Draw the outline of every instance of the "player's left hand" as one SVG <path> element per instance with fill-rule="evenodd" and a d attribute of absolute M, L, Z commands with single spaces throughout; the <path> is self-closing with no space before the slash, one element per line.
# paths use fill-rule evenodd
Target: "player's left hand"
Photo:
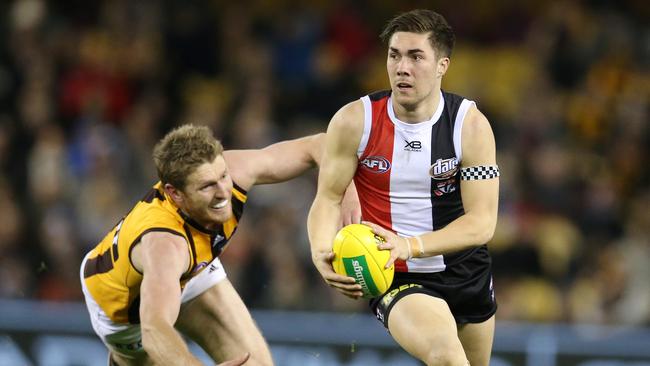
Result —
<path fill-rule="evenodd" d="M 384 268 L 388 268 L 398 259 L 405 260 L 410 259 L 409 243 L 407 239 L 397 235 L 391 231 L 371 222 L 363 221 L 362 224 L 370 226 L 375 234 L 384 238 L 385 242 L 378 245 L 378 249 L 383 250 L 390 250 L 391 254 L 389 259 Z"/>

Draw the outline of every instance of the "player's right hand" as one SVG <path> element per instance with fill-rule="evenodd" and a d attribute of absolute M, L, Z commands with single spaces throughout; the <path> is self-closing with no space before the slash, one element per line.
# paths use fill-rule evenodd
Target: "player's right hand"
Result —
<path fill-rule="evenodd" d="M 248 360 L 251 354 L 247 353 L 238 358 L 221 363 L 216 366 L 239 366 L 245 364 Z"/>
<path fill-rule="evenodd" d="M 332 262 L 336 254 L 332 252 L 323 252 L 321 253 L 313 253 L 312 259 L 317 269 L 327 284 L 343 294 L 351 298 L 356 299 L 362 296 L 361 285 L 357 284 L 354 278 L 337 274 L 333 269 Z"/>

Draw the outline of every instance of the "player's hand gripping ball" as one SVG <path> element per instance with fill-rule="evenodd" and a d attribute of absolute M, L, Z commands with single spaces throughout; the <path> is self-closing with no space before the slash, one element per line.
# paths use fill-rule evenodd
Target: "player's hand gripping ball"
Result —
<path fill-rule="evenodd" d="M 332 263 L 334 271 L 338 274 L 353 277 L 362 288 L 364 298 L 372 298 L 384 294 L 391 285 L 394 277 L 394 265 L 385 270 L 384 266 L 390 258 L 390 250 L 378 250 L 377 245 L 384 242 L 383 238 L 374 234 L 369 226 L 358 224 L 351 224 L 342 228 L 335 237 L 333 245 L 333 250 L 335 257 Z"/>

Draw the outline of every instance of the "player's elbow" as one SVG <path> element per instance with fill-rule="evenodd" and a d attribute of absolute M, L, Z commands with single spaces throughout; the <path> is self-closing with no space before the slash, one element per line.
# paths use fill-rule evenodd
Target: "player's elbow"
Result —
<path fill-rule="evenodd" d="M 491 215 L 482 215 L 477 217 L 470 226 L 473 229 L 470 232 L 472 237 L 471 241 L 477 245 L 487 244 L 493 238 L 496 226 L 496 218 L 491 217 Z"/>
<path fill-rule="evenodd" d="M 169 334 L 169 329 L 164 329 L 166 328 L 162 322 L 153 322 L 143 321 L 140 326 L 141 332 L 142 347 L 152 360 L 164 360 L 164 348 L 160 348 L 160 344 L 165 335 Z"/>
<path fill-rule="evenodd" d="M 146 353 L 150 353 L 156 347 L 154 347 L 156 335 L 159 331 L 154 326 L 150 324 L 142 323 L 141 328 L 142 346 Z"/>
<path fill-rule="evenodd" d="M 322 148 L 324 148 L 325 143 L 326 133 L 325 132 L 321 132 L 313 135 L 313 137 L 312 137 L 316 145 Z"/>
<path fill-rule="evenodd" d="M 477 234 L 476 244 L 485 244 L 489 242 L 493 238 L 495 230 L 493 226 L 492 228 L 487 227 L 480 230 Z"/>
<path fill-rule="evenodd" d="M 326 134 L 322 132 L 311 136 L 309 145 L 311 148 L 310 153 L 311 163 L 313 167 L 320 167 L 322 158 L 325 148 Z"/>

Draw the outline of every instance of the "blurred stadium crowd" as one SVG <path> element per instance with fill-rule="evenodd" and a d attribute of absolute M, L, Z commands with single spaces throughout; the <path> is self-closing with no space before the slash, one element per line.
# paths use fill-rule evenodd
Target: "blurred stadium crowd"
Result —
<path fill-rule="evenodd" d="M 490 247 L 493 254 L 500 320 L 553 321 L 650 325 L 650 170 L 649 151 L 650 51 L 649 6 L 643 1 L 474 1 L 462 6 L 456 2 L 286 1 L 68 1 L 18 0 L 0 3 L 0 297 L 64 301 L 81 299 L 77 270 L 83 254 L 94 246 L 156 179 L 150 155 L 154 142 L 172 126 L 187 122 L 210 125 L 228 148 L 258 148 L 279 140 L 325 130 L 329 118 L 340 106 L 373 90 L 386 89 L 385 50 L 377 36 L 384 22 L 399 11 L 428 5 L 445 15 L 457 33 L 457 45 L 442 88 L 475 99 L 494 127 L 501 173 L 500 222 Z M 306 233 L 306 215 L 315 191 L 316 172 L 291 182 L 252 190 L 241 227 L 222 259 L 230 277 L 248 305 L 255 308 L 354 311 L 366 309 L 366 301 L 351 301 L 326 287 L 311 264 Z"/>

